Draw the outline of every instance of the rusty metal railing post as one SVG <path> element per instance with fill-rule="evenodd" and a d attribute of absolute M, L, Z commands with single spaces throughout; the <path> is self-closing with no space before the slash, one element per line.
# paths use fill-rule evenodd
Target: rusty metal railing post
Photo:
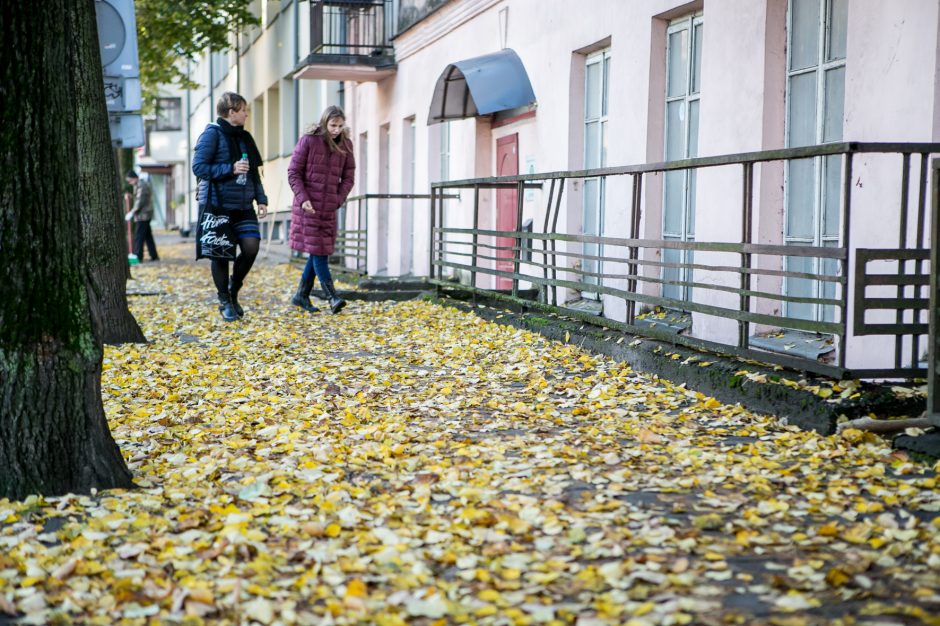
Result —
<path fill-rule="evenodd" d="M 551 242 L 552 258 L 551 267 L 552 265 L 552 280 L 553 304 L 558 306 L 558 290 L 556 282 L 557 280 L 557 266 L 556 239 L 552 238 Z M 557 223 L 566 182 L 566 179 L 560 179 L 558 192 L 556 200 L 555 211 L 552 219 L 551 232 L 553 235 L 557 235 Z"/>
<path fill-rule="evenodd" d="M 928 153 L 921 153 L 918 191 L 917 216 L 915 240 L 915 247 L 930 249 L 930 242 L 925 243 L 926 213 L 926 200 L 928 172 L 930 166 Z M 918 335 L 912 335 L 911 340 L 912 348 L 912 366 L 916 367 L 919 363 L 920 344 Z M 923 267 L 923 261 L 917 260 L 915 264 L 914 275 L 920 275 Z M 919 285 L 914 287 L 914 298 L 920 298 L 922 294 L 922 289 Z M 918 322 L 922 319 L 919 313 L 915 313 L 917 317 L 914 322 Z"/>
<path fill-rule="evenodd" d="M 550 187 L 544 219 L 543 230 L 543 235 L 548 235 L 553 200 L 557 183 L 562 181 L 552 178 L 550 182 Z M 547 283 L 549 272 L 549 257 L 548 252 L 549 242 L 547 238 L 542 239 L 542 262 L 543 278 Z M 548 304 L 549 300 L 548 294 L 549 285 L 543 283 L 541 292 L 544 297 L 544 303 Z M 534 249 L 534 241 L 533 243 L 533 251 Z"/>
<path fill-rule="evenodd" d="M 363 233 L 363 244 L 361 253 L 362 253 L 364 267 L 364 271 L 368 273 L 369 232 L 368 224 L 369 226 L 368 198 L 367 196 L 362 199 L 362 211 L 364 218 L 362 229 Z"/>
<path fill-rule="evenodd" d="M 852 256 L 850 233 L 851 217 L 851 198 L 853 186 L 852 179 L 853 151 L 851 149 L 845 153 L 843 179 L 843 208 L 842 245 L 845 251 L 845 257 L 841 275 L 846 278 L 841 290 L 841 333 L 838 337 L 839 342 L 838 359 L 838 366 L 844 369 L 847 359 L 847 341 L 849 325 L 848 304 L 849 300 L 848 293 L 850 286 L 848 278 L 852 275 L 850 269 L 850 263 Z"/>
<path fill-rule="evenodd" d="M 633 174 L 633 182 L 631 204 L 630 238 L 635 241 L 639 240 L 641 215 L 642 186 L 643 174 L 640 172 Z M 638 284 L 637 275 L 639 265 L 634 262 L 628 264 L 628 292 L 635 296 Z M 631 325 L 635 323 L 636 317 L 636 299 L 631 299 L 626 302 L 626 323 Z M 636 244 L 628 248 L 628 258 L 632 261 L 638 261 L 639 248 Z"/>
<path fill-rule="evenodd" d="M 429 247 L 428 251 L 429 261 L 428 277 L 435 278 L 434 256 L 435 256 L 436 236 L 435 230 L 436 224 L 435 214 L 436 206 L 437 190 L 432 187 L 430 191 L 429 229 Z"/>
<path fill-rule="evenodd" d="M 899 211 L 899 224 L 898 245 L 901 250 L 907 248 L 908 212 L 909 206 L 910 172 L 910 152 L 902 153 L 901 193 Z M 895 335 L 895 368 L 901 368 L 903 357 L 903 335 Z M 898 325 L 903 323 L 905 310 L 900 308 L 896 310 L 895 318 Z M 896 294 L 899 302 L 903 301 L 905 288 L 904 284 L 898 284 Z M 898 260 L 897 275 L 901 278 L 905 273 L 905 260 Z M 916 355 L 913 361 L 916 365 Z"/>
<path fill-rule="evenodd" d="M 471 275 L 471 287 L 476 288 L 476 284 L 478 257 L 479 207 L 479 200 L 480 190 L 479 185 L 474 185 L 473 221 Z M 474 290 L 474 302 L 477 294 Z"/>
<path fill-rule="evenodd" d="M 751 275 L 750 271 L 752 260 L 752 256 L 748 249 L 748 244 L 752 243 L 753 231 L 753 162 L 743 163 L 743 176 L 742 223 L 741 238 L 742 248 L 740 253 L 742 270 L 740 277 L 739 309 L 743 312 L 749 312 L 751 299 L 749 293 L 751 289 Z M 749 321 L 743 319 L 738 322 L 739 329 L 738 346 L 744 348 L 749 347 Z"/>
<path fill-rule="evenodd" d="M 932 162 L 931 175 L 932 186 L 931 195 L 930 246 L 930 293 L 928 355 L 928 386 L 927 417 L 933 426 L 940 426 L 940 361 L 940 312 L 940 159 L 934 158 Z"/>
<path fill-rule="evenodd" d="M 512 281 L 512 297 L 518 297 L 519 283 L 518 275 L 520 271 L 522 242 L 523 240 L 521 235 L 524 197 L 524 182 L 520 181 L 516 183 L 517 189 L 517 207 L 516 214 L 515 231 L 519 233 L 520 237 L 516 238 L 513 253 L 513 271 L 514 275 Z"/>

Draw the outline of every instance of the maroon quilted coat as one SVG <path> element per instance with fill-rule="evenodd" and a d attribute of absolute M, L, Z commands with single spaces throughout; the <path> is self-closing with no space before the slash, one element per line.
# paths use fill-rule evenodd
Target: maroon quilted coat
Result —
<path fill-rule="evenodd" d="M 352 142 L 345 138 L 345 152 L 331 152 L 324 132 L 319 127 L 312 133 L 303 135 L 294 150 L 288 170 L 288 182 L 294 194 L 290 235 L 290 248 L 304 253 L 321 256 L 327 256 L 333 254 L 337 231 L 337 210 L 345 201 L 354 183 L 355 165 Z M 301 208 L 302 202 L 311 200 L 315 213 L 311 214 Z"/>

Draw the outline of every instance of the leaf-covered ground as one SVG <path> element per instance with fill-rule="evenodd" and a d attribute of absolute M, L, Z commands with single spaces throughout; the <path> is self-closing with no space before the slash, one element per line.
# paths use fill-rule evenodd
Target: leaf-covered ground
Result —
<path fill-rule="evenodd" d="M 106 348 L 102 389 L 111 428 L 136 478 L 139 490 L 12 502 L 0 500 L 0 624 L 25 614 L 25 623 L 130 624 L 656 624 L 940 624 L 940 496 L 934 471 L 893 453 L 883 440 L 851 430 L 836 438 L 801 432 L 578 349 L 425 302 L 351 304 L 341 315 L 306 315 L 287 304 L 299 271 L 286 265 L 258 264 L 243 293 L 247 319 L 226 325 L 214 308 L 207 263 L 189 263 L 189 246 L 162 249 L 164 262 L 135 267 L 131 291 L 163 291 L 163 295 L 132 297 L 132 308 L 151 344 Z"/>

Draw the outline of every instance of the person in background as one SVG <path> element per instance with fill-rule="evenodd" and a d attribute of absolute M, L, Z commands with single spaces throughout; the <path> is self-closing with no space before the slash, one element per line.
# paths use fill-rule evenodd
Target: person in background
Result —
<path fill-rule="evenodd" d="M 247 102 L 241 95 L 231 92 L 221 94 L 216 106 L 218 117 L 215 123 L 210 123 L 196 141 L 191 169 L 198 179 L 197 199 L 201 207 L 211 200 L 212 205 L 228 211 L 239 251 L 230 277 L 228 260 L 212 259 L 212 276 L 218 295 L 220 312 L 226 321 L 234 321 L 244 316 L 244 310 L 236 298 L 259 251 L 261 237 L 258 219 L 266 217 L 268 200 L 261 181 L 259 168 L 263 165 L 260 153 L 250 133 L 243 128 L 249 114 Z M 253 207 L 257 202 L 257 214 Z"/>
<path fill-rule="evenodd" d="M 129 221 L 134 220 L 133 253 L 142 264 L 144 260 L 143 254 L 145 243 L 152 261 L 160 261 L 150 223 L 153 217 L 153 192 L 149 181 L 141 180 L 139 176 L 135 170 L 129 170 L 126 175 L 126 182 L 133 187 L 135 197 L 133 206 L 125 218 Z"/>
<path fill-rule="evenodd" d="M 319 124 L 308 128 L 295 147 L 288 169 L 288 181 L 294 194 L 290 235 L 291 249 L 309 254 L 297 291 L 291 300 L 292 304 L 312 313 L 317 311 L 309 298 L 315 279 L 318 278 L 327 296 L 332 313 L 337 314 L 347 303 L 336 294 L 327 260 L 334 251 L 337 232 L 337 209 L 342 206 L 354 185 L 355 161 L 344 112 L 338 106 L 330 106 L 323 112 Z"/>

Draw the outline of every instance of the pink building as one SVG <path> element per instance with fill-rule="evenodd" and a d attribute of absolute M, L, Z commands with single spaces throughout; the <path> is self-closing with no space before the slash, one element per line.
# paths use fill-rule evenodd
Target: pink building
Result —
<path fill-rule="evenodd" d="M 196 135 L 214 90 L 238 89 L 253 103 L 252 131 L 266 146 L 269 195 L 283 173 L 291 145 L 327 103 L 343 104 L 354 132 L 360 177 L 345 216 L 349 237 L 367 240 L 346 264 L 372 275 L 435 277 L 464 287 L 535 296 L 541 304 L 566 307 L 575 315 L 694 345 L 747 355 L 828 374 L 903 377 L 924 376 L 927 340 L 931 154 L 940 150 L 940 4 L 935 0 L 586 0 L 320 0 L 307 3 L 254 0 L 265 27 L 250 34 L 189 117 Z M 492 178 L 531 174 L 521 186 Z M 435 201 L 432 232 L 431 191 L 456 197 Z"/>

